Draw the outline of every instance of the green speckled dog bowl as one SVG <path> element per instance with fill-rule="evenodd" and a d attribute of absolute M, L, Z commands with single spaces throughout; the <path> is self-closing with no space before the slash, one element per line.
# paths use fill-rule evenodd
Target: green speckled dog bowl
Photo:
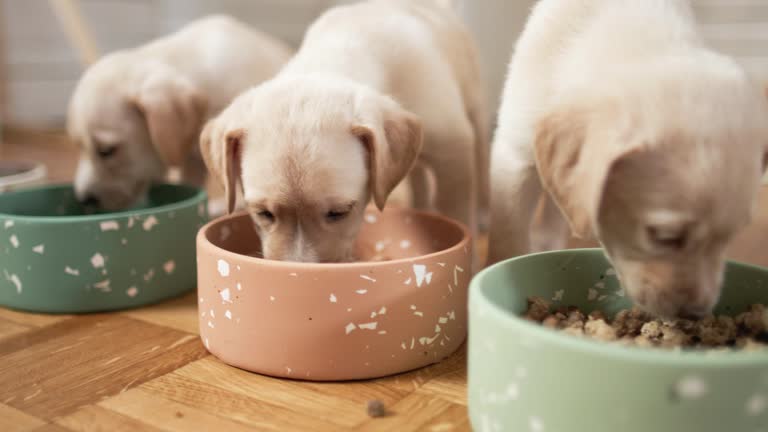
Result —
<path fill-rule="evenodd" d="M 159 185 L 152 188 L 144 205 L 121 213 L 86 214 L 77 201 L 70 184 L 23 190 L 0 195 L 0 305 L 23 310 L 56 313 L 81 313 L 130 308 L 152 303 L 184 293 L 196 287 L 195 233 L 207 220 L 206 193 L 198 188 L 176 185 Z"/>
<path fill-rule="evenodd" d="M 625 347 L 569 336 L 522 319 L 528 296 L 557 299 L 552 305 L 575 305 L 585 310 L 601 310 L 612 313 L 629 306 L 610 265 L 599 249 L 552 252 L 520 257 L 500 263 L 483 271 L 472 281 L 470 291 L 469 360 L 469 408 L 473 427 L 479 431 L 569 432 L 756 432 L 768 430 L 768 351 L 676 351 Z M 768 303 L 768 269 L 729 262 L 726 272 L 725 287 L 718 313 L 738 313 L 755 303 Z M 596 300 L 587 300 L 590 288 L 601 293 Z"/>

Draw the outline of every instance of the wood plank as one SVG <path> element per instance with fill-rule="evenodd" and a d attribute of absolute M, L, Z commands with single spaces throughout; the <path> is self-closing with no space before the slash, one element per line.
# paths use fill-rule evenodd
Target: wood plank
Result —
<path fill-rule="evenodd" d="M 170 401 L 140 388 L 136 388 L 99 403 L 100 406 L 117 412 L 134 419 L 166 431 L 178 432 L 201 431 L 216 431 L 239 432 L 251 431 L 252 429 L 238 422 L 224 418 L 208 412 L 195 409 L 181 403 Z"/>
<path fill-rule="evenodd" d="M 24 312 L 6 308 L 0 306 L 0 319 L 18 324 L 31 327 L 42 327 L 63 321 L 72 317 L 69 315 L 37 314 Z"/>
<path fill-rule="evenodd" d="M 39 419 L 14 408 L 4 404 L 0 404 L 0 431 L 7 432 L 27 432 L 32 430 L 45 424 L 45 421 Z"/>
<path fill-rule="evenodd" d="M 90 405 L 82 408 L 69 415 L 55 419 L 55 424 L 65 427 L 75 432 L 133 432 L 137 431 L 150 432 L 158 432 L 162 430 L 152 426 L 141 421 L 97 405 Z"/>
<path fill-rule="evenodd" d="M 199 411 L 213 413 L 220 416 L 237 421 L 260 430 L 270 430 L 281 431 L 294 430 L 307 432 L 336 430 L 340 428 L 325 417 L 312 417 L 294 409 L 289 409 L 246 395 L 232 392 L 212 385 L 206 382 L 207 377 L 203 376 L 194 379 L 175 373 L 171 373 L 143 384 L 140 388 L 165 399 L 180 403 Z"/>
<path fill-rule="evenodd" d="M 409 393 L 418 389 L 434 379 L 439 379 L 444 376 L 465 369 L 466 361 L 466 345 L 463 345 L 456 353 L 441 362 L 428 367 L 402 374 L 384 378 L 379 381 L 380 383 Z"/>
<path fill-rule="evenodd" d="M 197 307 L 197 295 L 193 292 L 179 298 L 170 300 L 156 305 L 143 308 L 130 310 L 121 314 L 150 323 L 171 328 L 194 334 L 199 334 Z"/>
<path fill-rule="evenodd" d="M 30 432 L 71 432 L 70 430 L 62 426 L 54 424 L 49 423 L 34 429 Z"/>
<path fill-rule="evenodd" d="M 14 336 L 29 330 L 30 328 L 29 326 L 23 325 L 10 321 L 4 319 L 0 319 L 0 340 L 6 339 L 12 336 Z"/>
<path fill-rule="evenodd" d="M 418 432 L 427 430 L 427 426 L 443 422 L 443 415 L 449 412 L 455 415 L 455 405 L 441 398 L 431 398 L 416 394 L 412 394 L 388 408 L 390 415 L 380 418 L 368 419 L 354 430 L 361 432 L 379 431 Z"/>
<path fill-rule="evenodd" d="M 467 391 L 466 387 L 467 379 L 467 373 L 465 367 L 461 370 L 443 375 L 436 379 L 431 380 L 417 390 L 417 394 L 422 394 L 426 397 L 439 397 L 458 405 L 467 405 Z"/>
<path fill-rule="evenodd" d="M 312 418 L 326 418 L 341 427 L 353 427 L 359 424 L 367 418 L 365 405 L 349 400 L 341 395 L 328 393 L 305 387 L 303 382 L 277 379 L 248 372 L 231 367 L 212 357 L 208 357 L 190 364 L 176 371 L 178 375 L 207 382 L 214 386 L 234 393 L 251 397 L 263 402 L 282 407 Z"/>
<path fill-rule="evenodd" d="M 38 417 L 49 420 L 72 412 L 83 406 L 126 390 L 205 356 L 207 352 L 195 336 L 116 315 L 89 315 L 38 330 L 24 338 L 31 342 L 22 347 L 14 338 L 0 344 L 0 363 L 5 366 L 0 372 L 0 401 Z M 8 345 L 14 348 L 9 354 Z"/>

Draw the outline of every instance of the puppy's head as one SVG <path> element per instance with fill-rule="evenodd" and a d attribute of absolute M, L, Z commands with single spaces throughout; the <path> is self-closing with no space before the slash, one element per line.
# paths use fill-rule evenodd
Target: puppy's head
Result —
<path fill-rule="evenodd" d="M 143 197 L 150 183 L 162 179 L 169 166 L 180 165 L 194 148 L 199 130 L 204 120 L 206 100 L 188 80 L 170 68 L 160 64 L 141 63 L 128 54 L 115 54 L 106 57 L 89 69 L 79 82 L 71 100 L 67 120 L 70 138 L 80 146 L 81 154 L 75 180 L 76 195 L 81 202 L 108 210 L 119 210 L 130 206 Z"/>
<path fill-rule="evenodd" d="M 706 87 L 688 88 L 656 82 L 657 88 L 644 88 L 638 93 L 623 92 L 621 96 L 593 99 L 585 97 L 579 102 L 567 104 L 544 119 L 538 126 L 536 145 L 537 164 L 544 184 L 569 220 L 574 234 L 583 237 L 596 235 L 616 269 L 623 285 L 634 302 L 652 313 L 663 316 L 701 316 L 712 311 L 720 296 L 726 247 L 737 231 L 749 222 L 754 200 L 765 165 L 768 131 L 765 125 L 766 105 L 759 92 L 737 80 L 711 83 Z"/>
<path fill-rule="evenodd" d="M 383 208 L 390 193 L 414 165 L 422 143 L 421 122 L 391 99 L 352 83 L 302 78 L 294 79 L 283 78 L 265 84 L 240 96 L 216 118 L 207 124 L 201 135 L 201 150 L 208 168 L 224 184 L 230 212 L 234 207 L 236 191 L 240 188 L 261 239 L 264 257 L 268 259 L 304 262 L 338 262 L 352 259 L 353 246 L 367 203 L 372 199 L 379 208 Z"/>

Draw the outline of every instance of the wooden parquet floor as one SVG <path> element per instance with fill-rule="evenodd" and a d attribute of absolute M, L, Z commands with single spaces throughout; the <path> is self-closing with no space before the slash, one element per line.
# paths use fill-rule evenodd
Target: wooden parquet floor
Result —
<path fill-rule="evenodd" d="M 272 431 L 377 431 L 400 432 L 414 431 L 441 432 L 470 430 L 466 407 L 466 357 L 463 349 L 442 363 L 421 370 L 373 381 L 342 383 L 317 383 L 274 379 L 230 367 L 208 354 L 197 336 L 196 295 L 191 294 L 155 306 L 117 313 L 73 316 L 29 314 L 0 308 L 0 432 L 36 431 Z M 77 153 L 59 133 L 25 133 L 11 132 L 0 150 L 0 158 L 33 158 L 47 161 L 52 181 L 70 180 Z M 768 251 L 763 240 L 768 228 L 768 192 L 763 192 L 762 203 L 756 222 L 741 235 L 731 255 L 745 261 L 768 266 Z M 366 415 L 366 402 L 371 399 L 383 400 L 393 415 L 373 420 Z"/>

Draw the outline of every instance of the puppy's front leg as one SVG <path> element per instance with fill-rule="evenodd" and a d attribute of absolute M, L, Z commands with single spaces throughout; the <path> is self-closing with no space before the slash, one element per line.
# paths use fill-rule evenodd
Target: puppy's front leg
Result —
<path fill-rule="evenodd" d="M 542 189 L 536 169 L 534 164 L 520 159 L 506 160 L 502 157 L 492 162 L 491 179 L 491 221 L 489 239 L 489 253 L 488 264 L 492 264 L 508 258 L 525 254 L 530 251 L 530 231 L 531 223 Z"/>

